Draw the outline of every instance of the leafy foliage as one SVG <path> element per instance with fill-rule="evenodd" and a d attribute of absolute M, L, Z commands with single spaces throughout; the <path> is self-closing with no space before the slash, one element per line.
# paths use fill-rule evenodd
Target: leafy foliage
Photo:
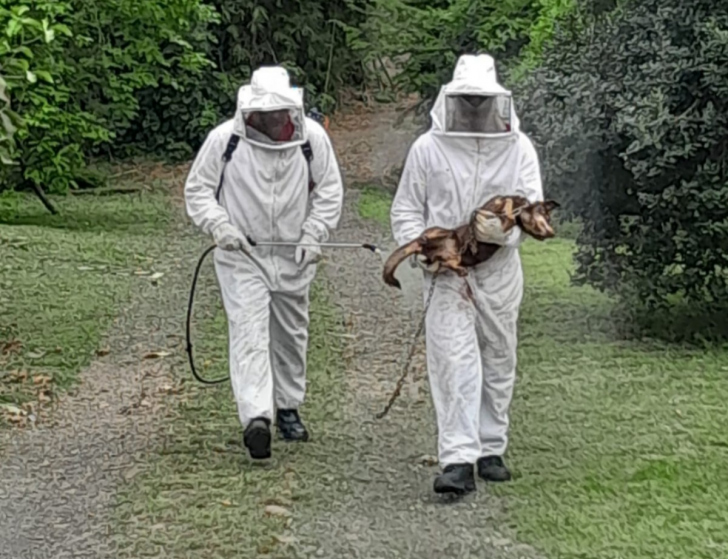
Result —
<path fill-rule="evenodd" d="M 543 66 L 528 79 L 524 89 L 526 122 L 542 153 L 547 188 L 583 220 L 585 227 L 579 239 L 577 280 L 654 307 L 677 298 L 687 302 L 724 302 L 728 293 L 728 102 L 728 5 L 701 0 L 686 4 L 678 0 L 646 0 L 626 3 L 619 11 L 576 36 L 564 32 L 546 53 Z"/>
<path fill-rule="evenodd" d="M 9 149 L 8 156 L 19 164 L 13 168 L 3 168 L 2 177 L 4 185 L 32 182 L 52 192 L 61 192 L 79 185 L 86 159 L 103 145 L 110 151 L 111 142 L 132 124 L 138 113 L 139 103 L 136 94 L 141 88 L 173 83 L 175 75 L 181 72 L 195 73 L 206 61 L 184 38 L 189 29 L 212 18 L 213 12 L 196 0 L 174 0 L 163 2 L 138 2 L 134 0 L 108 0 L 91 3 L 80 0 L 46 1 L 42 0 L 2 1 L 0 5 L 0 25 L 7 31 L 0 44 L 2 72 L 16 112 L 23 116 L 17 132 L 17 145 Z"/>
<path fill-rule="evenodd" d="M 325 109 L 333 107 L 337 87 L 360 82 L 363 68 L 357 57 L 345 48 L 346 36 L 340 29 L 343 21 L 356 25 L 364 18 L 366 0 L 312 1 L 294 0 L 267 1 L 195 0 L 101 0 L 92 3 L 81 0 L 0 0 L 0 24 L 7 31 L 0 41 L 0 65 L 7 88 L 0 88 L 3 131 L 0 141 L 4 161 L 18 163 L 14 166 L 5 165 L 0 174 L 4 187 L 33 183 L 55 193 L 95 184 L 96 179 L 85 168 L 92 156 L 123 157 L 139 152 L 188 157 L 199 145 L 210 128 L 234 112 L 237 88 L 250 76 L 251 68 L 276 62 L 286 66 L 315 102 Z M 13 117 L 16 112 L 23 116 L 22 122 Z M 11 99 L 15 113 L 8 112 Z"/>
<path fill-rule="evenodd" d="M 252 70 L 262 65 L 281 64 L 289 70 L 293 81 L 305 89 L 308 102 L 316 104 L 321 110 L 331 110 L 336 104 L 335 94 L 341 86 L 356 86 L 363 81 L 363 68 L 359 58 L 346 45 L 346 34 L 341 30 L 342 24 L 357 26 L 364 21 L 367 0 L 275 0 L 210 0 L 219 15 L 219 24 L 212 26 L 200 47 L 213 66 L 208 66 L 202 75 L 185 76 L 172 84 L 145 87 L 139 94 L 143 107 L 142 116 L 124 138 L 125 142 L 143 148 L 145 152 L 163 153 L 176 157 L 187 157 L 200 145 L 210 128 L 234 113 L 238 88 L 249 79 Z"/>
<path fill-rule="evenodd" d="M 516 79 L 537 63 L 541 49 L 551 36 L 555 22 L 573 10 L 573 0 L 458 0 L 434 2 L 415 0 L 375 0 L 370 7 L 367 21 L 357 27 L 348 26 L 347 30 L 350 44 L 368 64 L 384 66 L 382 59 L 394 60 L 398 66 L 398 72 L 392 82 L 408 93 L 418 93 L 423 101 L 419 109 L 429 109 L 442 84 L 450 80 L 457 57 L 465 53 L 487 52 L 497 59 L 499 73 L 506 75 L 511 71 Z"/>

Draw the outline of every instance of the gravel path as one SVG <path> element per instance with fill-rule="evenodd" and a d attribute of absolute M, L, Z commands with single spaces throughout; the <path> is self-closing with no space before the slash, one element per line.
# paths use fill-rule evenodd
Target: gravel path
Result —
<path fill-rule="evenodd" d="M 338 439 L 328 445 L 327 470 L 320 475 L 329 479 L 330 491 L 322 492 L 314 508 L 300 511 L 290 529 L 298 544 L 295 549 L 282 550 L 278 558 L 304 557 L 388 559 L 393 558 L 537 558 L 534 549 L 512 542 L 512 534 L 496 529 L 494 519 L 503 504 L 490 495 L 484 483 L 478 483 L 478 491 L 460 500 L 437 496 L 432 490 L 432 482 L 439 469 L 435 466 L 436 442 L 435 420 L 424 370 L 424 345 L 421 337 L 412 370 L 398 401 L 384 419 L 378 421 L 374 415 L 383 409 L 402 370 L 402 363 L 421 315 L 421 290 L 417 273 L 406 265 L 397 270 L 403 285 L 403 293 L 385 287 L 381 280 L 381 261 L 367 252 L 341 250 L 328 252 L 327 276 L 354 340 L 346 350 L 348 394 Z M 394 246 L 385 228 L 358 218 L 356 208 L 357 191 L 348 190 L 347 207 L 335 239 L 374 241 L 389 250 Z"/>
<path fill-rule="evenodd" d="M 142 359 L 147 352 L 168 350 L 174 345 L 182 347 L 179 338 L 179 316 L 186 306 L 190 262 L 199 255 L 200 239 L 182 232 L 173 236 L 172 257 L 154 270 L 166 272 L 157 286 L 141 278 L 135 299 L 122 313 L 106 340 L 110 353 L 92 364 L 81 374 L 78 386 L 61 398 L 49 421 L 32 430 L 0 432 L 0 559 L 27 559 L 98 558 L 113 555 L 107 524 L 116 489 L 142 467 L 148 454 L 157 446 L 156 426 L 172 402 L 163 395 L 170 385 L 172 359 Z"/>

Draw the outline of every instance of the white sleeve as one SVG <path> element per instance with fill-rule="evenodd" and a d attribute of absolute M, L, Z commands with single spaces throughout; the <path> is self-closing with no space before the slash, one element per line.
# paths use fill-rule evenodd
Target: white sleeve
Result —
<path fill-rule="evenodd" d="M 412 145 L 406 159 L 404 167 L 392 205 L 390 213 L 390 218 L 393 236 L 398 246 L 403 246 L 418 237 L 426 228 L 425 214 L 427 173 L 422 142 L 418 140 Z"/>
<path fill-rule="evenodd" d="M 311 176 L 315 183 L 315 187 L 311 196 L 311 209 L 302 227 L 304 233 L 311 235 L 320 242 L 326 242 L 330 235 L 330 231 L 337 227 L 341 216 L 343 204 L 343 183 L 336 155 L 330 140 L 324 129 L 316 122 L 315 124 L 306 126 L 320 126 L 320 132 L 310 133 L 311 148 L 313 153 L 313 159 L 311 163 Z"/>
<path fill-rule="evenodd" d="M 229 216 L 225 208 L 220 205 L 215 198 L 215 193 L 218 187 L 223 166 L 222 155 L 228 140 L 216 129 L 209 133 L 198 153 L 192 165 L 186 181 L 184 190 L 186 210 L 193 223 L 205 233 L 210 234 L 213 229 L 222 223 L 229 221 Z"/>
<path fill-rule="evenodd" d="M 524 135 L 521 140 L 521 146 L 522 152 L 519 173 L 514 194 L 522 196 L 528 199 L 531 204 L 538 201 L 543 201 L 543 192 L 539 158 L 534 146 L 530 139 Z M 520 227 L 515 227 L 507 236 L 505 246 L 512 246 L 518 247 L 524 241 L 524 233 Z"/>

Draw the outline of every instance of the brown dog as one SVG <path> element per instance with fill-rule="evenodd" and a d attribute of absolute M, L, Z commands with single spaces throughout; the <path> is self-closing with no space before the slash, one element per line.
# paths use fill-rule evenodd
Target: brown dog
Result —
<path fill-rule="evenodd" d="M 423 254 L 426 258 L 426 264 L 440 263 L 440 268 L 450 269 L 462 277 L 466 276 L 469 268 L 484 262 L 493 256 L 501 246 L 497 244 L 478 242 L 475 235 L 475 226 L 480 218 L 495 216 L 499 217 L 504 233 L 518 225 L 525 233 L 538 240 L 543 240 L 553 237 L 555 233 L 550 221 L 550 212 L 560 205 L 556 202 L 551 200 L 530 204 L 526 198 L 519 196 L 496 196 L 472 214 L 470 222 L 455 229 L 446 229 L 438 227 L 428 228 L 416 239 L 394 251 L 384 264 L 383 279 L 386 284 L 401 289 L 401 285 L 394 275 L 396 268 L 407 258 L 416 254 Z"/>

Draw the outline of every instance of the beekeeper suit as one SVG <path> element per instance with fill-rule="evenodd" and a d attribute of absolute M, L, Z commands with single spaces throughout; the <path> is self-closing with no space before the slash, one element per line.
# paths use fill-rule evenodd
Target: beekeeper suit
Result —
<path fill-rule="evenodd" d="M 287 71 L 281 67 L 262 67 L 253 73 L 251 83 L 240 88 L 235 116 L 211 131 L 192 165 L 185 187 L 186 209 L 194 224 L 213 237 L 217 245 L 214 255 L 215 268 L 229 325 L 229 363 L 232 386 L 241 422 L 245 430 L 244 443 L 253 458 L 270 457 L 270 426 L 275 412 L 278 431 L 287 440 L 308 440 L 308 433 L 301 420 L 298 410 L 304 400 L 309 317 L 309 290 L 321 252 L 320 243 L 325 242 L 338 223 L 342 209 L 343 187 L 339 167 L 327 133 L 320 124 L 304 115 L 302 89 L 291 87 Z M 233 134 L 241 138 L 224 169 L 224 179 L 217 202 L 216 195 L 224 165 L 223 157 Z M 313 156 L 310 169 L 315 188 L 309 195 L 309 168 L 301 146 L 308 140 Z M 252 241 L 283 241 L 301 244 L 297 247 L 252 246 Z"/>
<path fill-rule="evenodd" d="M 438 276 L 426 321 L 426 337 L 428 373 L 438 425 L 438 452 L 443 471 L 435 482 L 435 491 L 464 493 L 475 489 L 473 470 L 476 463 L 479 475 L 486 480 L 499 481 L 510 479 L 510 474 L 502 458 L 508 443 L 509 409 L 516 375 L 517 319 L 523 291 L 523 278 L 518 248 L 522 239 L 520 227 L 503 234 L 501 227 L 484 226 L 478 229 L 478 240 L 503 245 L 490 260 L 472 269 L 466 279 L 446 270 Z M 510 93 L 498 83 L 493 58 L 487 55 L 464 55 L 458 60 L 452 81 L 442 88 L 431 112 L 431 129 L 419 137 L 410 149 L 391 211 L 391 222 L 395 241 L 401 246 L 413 240 L 429 227 L 455 228 L 469 221 L 473 211 L 494 196 L 519 194 L 533 201 L 543 199 L 538 157 L 532 143 L 520 130 Z M 427 296 L 436 268 L 425 269 L 424 289 Z"/>

